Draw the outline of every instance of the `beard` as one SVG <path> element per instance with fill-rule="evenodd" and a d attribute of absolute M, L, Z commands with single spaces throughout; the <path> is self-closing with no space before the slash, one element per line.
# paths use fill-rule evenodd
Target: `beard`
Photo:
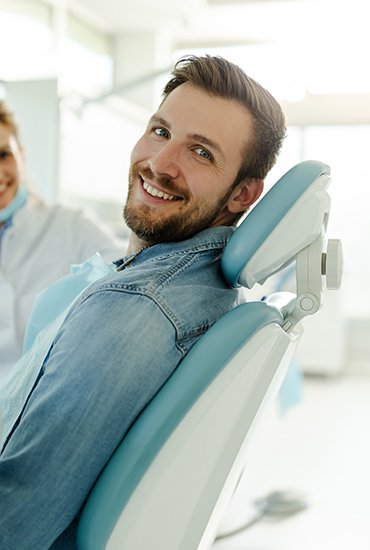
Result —
<path fill-rule="evenodd" d="M 202 203 L 191 204 L 191 197 L 188 192 L 178 188 L 170 178 L 164 177 L 155 177 L 149 168 L 140 169 L 136 164 L 130 168 L 128 195 L 123 214 L 127 226 L 142 240 L 151 245 L 162 242 L 171 242 L 182 241 L 211 226 L 219 214 L 225 207 L 232 192 L 232 188 L 222 197 L 211 203 L 203 199 Z M 155 181 L 169 193 L 182 197 L 173 201 L 179 206 L 176 212 L 161 216 L 154 207 L 144 204 L 136 205 L 134 197 L 135 187 L 139 185 L 142 177 Z"/>

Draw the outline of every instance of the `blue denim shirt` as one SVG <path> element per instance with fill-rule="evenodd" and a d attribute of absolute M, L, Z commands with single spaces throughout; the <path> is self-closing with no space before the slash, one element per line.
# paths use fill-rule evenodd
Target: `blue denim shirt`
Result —
<path fill-rule="evenodd" d="M 239 299 L 238 292 L 227 285 L 221 273 L 220 258 L 224 247 L 232 233 L 232 227 L 209 228 L 184 242 L 160 244 L 144 250 L 133 258 L 118 262 L 118 269 L 90 285 L 75 301 L 49 349 L 33 388 L 0 459 L 0 546 L 1 550 L 57 549 L 72 550 L 75 546 L 75 531 L 79 510 L 100 472 L 134 420 L 170 375 L 199 337 L 223 314 L 235 306 Z"/>

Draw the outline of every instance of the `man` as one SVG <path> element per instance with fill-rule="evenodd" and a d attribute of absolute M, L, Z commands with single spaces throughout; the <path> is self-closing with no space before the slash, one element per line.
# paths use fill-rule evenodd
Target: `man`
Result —
<path fill-rule="evenodd" d="M 264 178 L 275 161 L 285 134 L 285 120 L 279 105 L 266 90 L 249 78 L 236 66 L 222 59 L 205 56 L 181 59 L 164 90 L 164 99 L 132 152 L 128 197 L 123 216 L 132 231 L 127 257 L 117 262 L 117 269 L 91 285 L 76 299 L 38 368 L 38 375 L 4 444 L 0 462 L 0 549 L 75 549 L 75 533 L 79 512 L 95 480 L 136 417 L 170 375 L 201 334 L 238 301 L 237 292 L 226 285 L 220 270 L 220 257 L 237 221 L 262 192 Z"/>

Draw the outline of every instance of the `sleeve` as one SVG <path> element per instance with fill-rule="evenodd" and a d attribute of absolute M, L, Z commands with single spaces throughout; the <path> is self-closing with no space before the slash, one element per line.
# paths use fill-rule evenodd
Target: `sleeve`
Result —
<path fill-rule="evenodd" d="M 91 488 L 109 458 L 137 416 L 170 375 L 183 356 L 176 345 L 176 332 L 171 322 L 154 302 L 145 296 L 110 290 L 97 292 L 73 310 L 61 328 L 43 366 L 43 374 L 29 397 L 20 420 L 0 458 L 0 549 L 5 550 L 28 550 L 32 548 L 48 548 L 64 533 L 68 532 Z"/>

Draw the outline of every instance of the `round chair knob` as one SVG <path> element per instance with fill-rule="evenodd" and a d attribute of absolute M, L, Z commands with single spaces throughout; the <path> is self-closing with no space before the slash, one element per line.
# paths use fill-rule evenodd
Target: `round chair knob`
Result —
<path fill-rule="evenodd" d="M 326 275 L 326 285 L 328 289 L 339 289 L 341 285 L 343 266 L 343 262 L 342 245 L 340 240 L 336 239 L 329 239 L 327 246 L 327 251 L 325 255 L 324 268 L 324 275 Z"/>

